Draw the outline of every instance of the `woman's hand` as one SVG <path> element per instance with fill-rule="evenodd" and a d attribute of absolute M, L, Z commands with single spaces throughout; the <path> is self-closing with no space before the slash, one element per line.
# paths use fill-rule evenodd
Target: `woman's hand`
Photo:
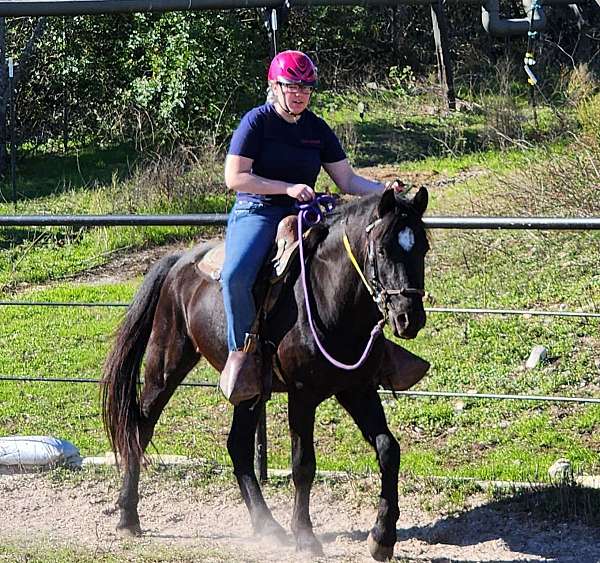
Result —
<path fill-rule="evenodd" d="M 409 190 L 409 186 L 408 186 L 401 180 L 397 178 L 391 181 L 384 182 L 384 190 L 393 189 L 397 193 L 401 194 L 405 194 Z"/>
<path fill-rule="evenodd" d="M 286 189 L 286 194 L 302 202 L 306 201 L 310 201 L 315 198 L 315 193 L 313 189 L 309 186 L 305 184 L 294 184 Z"/>

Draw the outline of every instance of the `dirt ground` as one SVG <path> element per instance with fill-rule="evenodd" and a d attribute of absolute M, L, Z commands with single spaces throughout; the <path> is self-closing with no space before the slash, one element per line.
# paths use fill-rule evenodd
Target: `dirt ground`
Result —
<path fill-rule="evenodd" d="M 365 539 L 375 517 L 374 503 L 377 493 L 367 500 L 360 480 L 353 478 L 333 487 L 325 482 L 318 482 L 313 492 L 311 510 L 315 531 L 324 545 L 324 556 L 312 559 L 296 554 L 290 533 L 288 546 L 279 547 L 254 538 L 244 506 L 234 485 L 194 487 L 184 481 L 175 485 L 155 477 L 142 479 L 140 513 L 145 537 L 135 541 L 142 552 L 153 553 L 162 549 L 195 550 L 208 555 L 200 560 L 295 562 L 305 561 L 370 562 Z M 424 563 L 477 562 L 497 563 L 547 561 L 562 563 L 591 563 L 600 561 L 600 530 L 576 522 L 560 523 L 517 509 L 509 503 L 485 500 L 483 495 L 458 515 L 433 514 L 420 509 L 420 498 L 414 494 L 402 497 L 394 560 Z M 54 481 L 43 475 L 1 475 L 0 480 L 0 496 L 3 516 L 0 520 L 0 543 L 26 540 L 28 545 L 38 541 L 60 546 L 67 544 L 118 557 L 120 553 L 131 553 L 131 540 L 121 539 L 115 532 L 117 515 L 114 509 L 117 492 L 115 479 L 84 478 L 76 484 L 68 481 Z M 289 487 L 267 487 L 266 496 L 276 518 L 289 530 L 292 497 Z M 375 480 L 367 488 L 375 488 Z"/>

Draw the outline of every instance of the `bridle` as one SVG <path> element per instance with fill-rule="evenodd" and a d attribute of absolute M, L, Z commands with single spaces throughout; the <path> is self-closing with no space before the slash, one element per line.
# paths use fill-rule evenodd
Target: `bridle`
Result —
<path fill-rule="evenodd" d="M 377 258 L 377 240 L 371 235 L 372 231 L 384 220 L 379 218 L 369 224 L 365 230 L 367 237 L 367 246 L 366 267 L 370 280 L 367 279 L 353 253 L 351 247 L 345 228 L 343 232 L 343 240 L 344 246 L 351 262 L 357 271 L 360 278 L 383 316 L 385 322 L 387 322 L 389 317 L 390 297 L 396 295 L 417 295 L 422 298 L 425 294 L 424 289 L 408 287 L 394 288 L 388 288 L 381 282 Z M 386 234 L 384 233 L 378 238 L 381 238 Z"/>
<path fill-rule="evenodd" d="M 371 284 L 366 278 L 353 253 L 344 227 L 343 232 L 343 243 L 349 257 L 360 277 L 376 304 L 383 317 L 375 325 L 371 331 L 369 339 L 359 360 L 353 364 L 345 364 L 332 357 L 325 349 L 319 338 L 313 321 L 309 298 L 303 244 L 303 225 L 311 225 L 319 222 L 323 215 L 318 205 L 323 205 L 327 213 L 331 212 L 335 206 L 334 200 L 330 196 L 318 194 L 312 202 L 297 204 L 299 210 L 298 223 L 298 231 L 300 262 L 300 276 L 303 288 L 308 323 L 318 348 L 329 362 L 340 369 L 353 370 L 361 366 L 369 355 L 375 340 L 381 335 L 383 327 L 388 320 L 389 296 L 400 294 L 404 295 L 415 294 L 423 297 L 425 290 L 411 287 L 396 289 L 386 288 L 381 282 L 379 278 L 374 239 L 370 236 L 371 230 L 383 220 L 378 219 L 367 226 L 366 230 L 368 245 L 367 264 L 370 272 Z"/>

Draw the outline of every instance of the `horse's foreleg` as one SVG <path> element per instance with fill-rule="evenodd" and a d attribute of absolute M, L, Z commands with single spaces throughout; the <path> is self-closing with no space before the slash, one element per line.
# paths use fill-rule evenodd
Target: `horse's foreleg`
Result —
<path fill-rule="evenodd" d="M 292 471 L 295 488 L 295 498 L 291 526 L 293 532 L 295 536 L 297 549 L 301 551 L 308 551 L 315 555 L 319 555 L 323 553 L 321 544 L 314 534 L 309 512 L 310 494 L 316 470 L 316 465 L 314 445 L 314 437 L 315 405 L 300 400 L 296 397 L 289 396 L 288 415 L 292 446 Z"/>
<path fill-rule="evenodd" d="M 150 344 L 148 350 L 144 385 L 140 399 L 140 418 L 138 428 L 139 439 L 142 451 L 145 451 L 152 438 L 156 424 L 161 414 L 177 387 L 200 358 L 190 341 L 184 338 L 169 340 L 165 339 L 158 345 Z M 142 534 L 138 510 L 139 494 L 138 490 L 139 486 L 141 459 L 131 454 L 124 469 L 124 477 L 117 504 L 120 510 L 120 517 L 116 529 L 126 535 L 138 536 Z"/>
<path fill-rule="evenodd" d="M 370 552 L 373 558 L 379 561 L 389 560 L 393 555 L 393 550 L 396 539 L 396 524 L 399 517 L 398 498 L 398 477 L 400 457 L 400 449 L 397 441 L 389 430 L 380 398 L 375 389 L 364 392 L 345 392 L 337 395 L 337 399 L 353 418 L 365 438 L 376 451 L 378 461 L 381 473 L 381 490 L 379 507 L 376 522 L 369 535 L 368 542 Z"/>
<path fill-rule="evenodd" d="M 255 432 L 261 410 L 255 400 L 251 399 L 242 402 L 234 408 L 234 412 L 231 429 L 227 443 L 228 451 L 233 463 L 234 471 L 240 490 L 241 494 L 249 512 L 253 528 L 256 534 L 267 536 L 273 536 L 280 540 L 285 538 L 286 532 L 275 520 L 266 504 L 255 474 L 254 465 Z"/>

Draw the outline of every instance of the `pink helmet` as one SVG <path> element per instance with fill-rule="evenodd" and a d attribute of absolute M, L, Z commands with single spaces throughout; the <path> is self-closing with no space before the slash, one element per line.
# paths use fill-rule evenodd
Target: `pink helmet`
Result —
<path fill-rule="evenodd" d="M 317 68 L 309 57 L 300 51 L 288 50 L 277 54 L 273 59 L 270 65 L 268 73 L 268 80 L 289 84 L 299 84 L 307 86 L 316 86 L 317 80 Z"/>

